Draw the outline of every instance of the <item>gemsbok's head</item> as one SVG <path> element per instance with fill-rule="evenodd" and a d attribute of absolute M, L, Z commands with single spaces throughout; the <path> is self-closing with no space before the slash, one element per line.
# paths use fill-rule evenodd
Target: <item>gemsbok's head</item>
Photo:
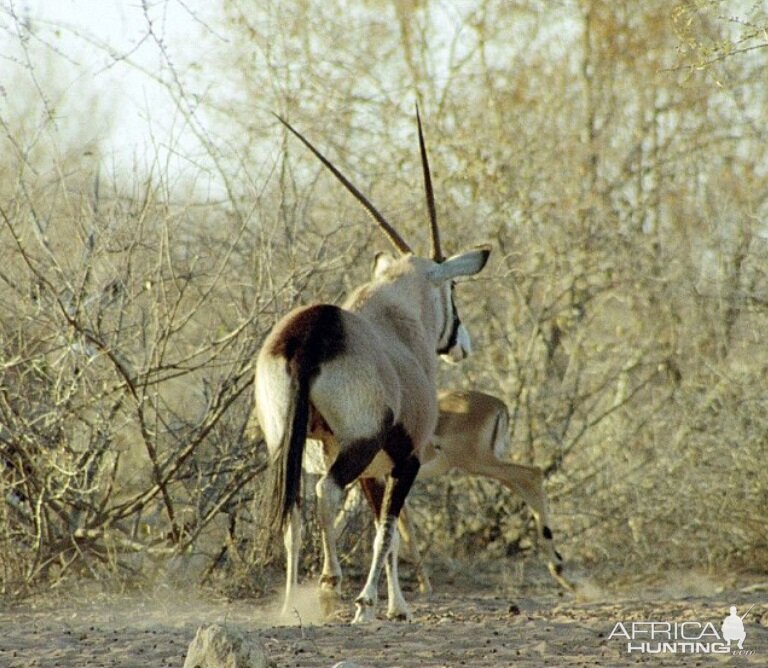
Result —
<path fill-rule="evenodd" d="M 397 257 L 378 254 L 372 280 L 354 290 L 341 307 L 329 304 L 316 304 L 296 308 L 281 319 L 266 338 L 257 361 L 255 390 L 256 412 L 275 466 L 275 518 L 287 534 L 300 531 L 298 505 L 304 440 L 310 435 L 323 439 L 331 467 L 318 484 L 323 541 L 329 571 L 322 574 L 321 587 L 336 589 L 340 571 L 333 541 L 327 541 L 344 488 L 357 479 L 389 475 L 385 493 L 375 510 L 379 519 L 371 569 L 366 586 L 357 600 L 357 622 L 371 619 L 380 572 L 392 548 L 394 524 L 419 467 L 418 452 L 433 434 L 437 418 L 436 370 L 438 355 L 457 362 L 471 351 L 469 335 L 459 319 L 454 298 L 454 280 L 480 272 L 491 250 L 483 246 L 446 258 L 442 254 L 433 190 L 421 121 L 417 111 L 418 134 L 432 243 L 430 257 L 419 257 L 370 201 L 317 149 L 282 117 L 277 118 L 321 161 L 373 217 L 397 251 Z M 390 601 L 390 616 L 408 615 L 404 601 Z M 288 573 L 288 606 L 293 574 Z"/>
<path fill-rule="evenodd" d="M 409 245 L 373 204 L 311 143 L 282 117 L 276 116 L 320 161 L 362 205 L 383 231 L 396 251 L 397 255 L 381 252 L 375 256 L 373 276 L 374 282 L 402 272 L 402 263 L 397 260 L 406 260 L 414 264 L 432 284 L 436 288 L 437 312 L 442 316 L 437 351 L 444 360 L 450 363 L 456 363 L 467 357 L 472 351 L 471 339 L 459 316 L 454 299 L 455 278 L 471 275 L 479 260 L 481 270 L 491 250 L 485 246 L 448 258 L 443 256 L 429 162 L 420 114 L 417 106 L 416 113 L 419 145 L 431 241 L 429 258 L 419 259 Z M 366 290 L 368 286 L 364 286 L 359 290 Z"/>

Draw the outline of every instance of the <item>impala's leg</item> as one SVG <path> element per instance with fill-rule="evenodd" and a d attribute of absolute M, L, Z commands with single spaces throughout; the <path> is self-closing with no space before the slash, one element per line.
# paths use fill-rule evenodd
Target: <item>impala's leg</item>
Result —
<path fill-rule="evenodd" d="M 399 539 L 397 530 L 393 533 L 392 545 L 385 566 L 388 589 L 388 609 L 387 616 L 392 619 L 409 619 L 410 611 L 401 591 L 399 583 L 398 562 L 398 555 Z M 377 479 L 366 478 L 360 480 L 363 492 L 371 507 L 378 527 L 385 490 L 385 486 Z"/>
<path fill-rule="evenodd" d="M 286 554 L 286 587 L 282 613 L 285 616 L 291 612 L 293 605 L 296 588 L 298 584 L 298 569 L 299 555 L 302 537 L 301 517 L 300 508 L 296 507 L 292 510 L 289 522 L 285 525 L 283 537 Z"/>
<path fill-rule="evenodd" d="M 334 523 L 343 497 L 344 488 L 359 477 L 381 448 L 383 438 L 379 435 L 366 439 L 359 439 L 342 447 L 336 459 L 327 474 L 320 478 L 316 487 L 318 502 L 318 511 L 321 528 L 324 562 L 323 570 L 320 580 L 320 596 L 324 614 L 328 615 L 336 606 L 341 590 L 341 569 L 337 554 Z"/>
<path fill-rule="evenodd" d="M 410 512 L 407 502 L 401 510 L 398 524 L 401 541 L 405 548 L 416 570 L 416 574 L 419 584 L 419 589 L 420 593 L 430 596 L 433 590 L 430 582 L 428 570 L 419 551 L 416 541 L 416 535 L 415 528 L 410 516 Z"/>
<path fill-rule="evenodd" d="M 419 459 L 414 455 L 411 439 L 401 427 L 396 426 L 391 429 L 386 442 L 385 449 L 394 462 L 393 470 L 387 481 L 380 516 L 380 521 L 377 527 L 372 564 L 364 588 L 356 600 L 357 610 L 354 622 L 358 623 L 373 620 L 374 610 L 378 595 L 378 583 L 388 555 L 393 546 L 393 540 L 396 530 L 397 518 L 419 469 Z M 404 616 L 411 614 L 406 611 Z M 394 571 L 393 578 L 397 575 Z"/>
<path fill-rule="evenodd" d="M 563 586 L 568 589 L 573 589 L 573 584 L 563 577 L 563 558 L 554 546 L 553 535 L 549 520 L 547 499 L 543 484 L 544 478 L 542 470 L 534 466 L 527 466 L 498 461 L 491 465 L 483 463 L 478 468 L 477 473 L 500 481 L 508 488 L 521 496 L 524 501 L 529 507 L 534 517 L 539 535 L 543 541 L 548 553 L 548 568 L 552 576 Z"/>

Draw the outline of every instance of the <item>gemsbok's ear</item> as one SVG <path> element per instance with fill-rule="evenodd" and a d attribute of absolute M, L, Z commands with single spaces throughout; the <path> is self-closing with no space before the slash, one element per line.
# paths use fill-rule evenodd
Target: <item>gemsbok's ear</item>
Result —
<path fill-rule="evenodd" d="M 383 274 L 396 260 L 394 256 L 386 252 L 377 252 L 374 258 L 373 265 L 373 278 L 375 279 L 380 278 Z"/>
<path fill-rule="evenodd" d="M 452 256 L 430 269 L 427 274 L 427 278 L 435 284 L 440 284 L 461 276 L 471 276 L 476 274 L 482 270 L 486 263 L 491 251 L 490 246 L 484 246 Z"/>

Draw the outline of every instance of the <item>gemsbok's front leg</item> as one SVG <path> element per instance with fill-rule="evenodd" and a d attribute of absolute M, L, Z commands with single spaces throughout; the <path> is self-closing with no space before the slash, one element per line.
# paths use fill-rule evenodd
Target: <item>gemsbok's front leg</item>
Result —
<path fill-rule="evenodd" d="M 320 596 L 323 613 L 326 617 L 333 612 L 340 599 L 342 573 L 337 554 L 335 531 L 335 520 L 344 495 L 344 489 L 360 476 L 381 449 L 386 426 L 384 426 L 378 434 L 372 437 L 355 439 L 347 445 L 343 443 L 339 454 L 326 475 L 319 480 L 316 487 L 324 558 L 324 564 L 320 582 Z M 381 424 L 391 424 L 391 414 Z"/>
<path fill-rule="evenodd" d="M 353 623 L 365 623 L 373 620 L 375 616 L 375 608 L 378 598 L 378 588 L 381 572 L 391 553 L 397 559 L 396 547 L 399 540 L 395 536 L 398 518 L 408 493 L 418 473 L 420 462 L 411 451 L 404 459 L 401 453 L 386 483 L 384 496 L 374 541 L 374 552 L 371 567 L 364 588 L 356 600 L 357 609 Z M 399 583 L 394 584 L 398 574 L 396 564 L 389 563 L 388 569 L 390 602 L 390 617 L 409 619 L 411 614 L 400 592 Z M 388 449 L 388 454 L 398 456 L 393 451 Z M 391 606 L 400 606 L 400 611 Z M 395 601 L 399 593 L 400 602 Z"/>
<path fill-rule="evenodd" d="M 388 593 L 388 603 L 387 618 L 392 619 L 409 621 L 411 617 L 411 610 L 406 602 L 399 584 L 398 558 L 400 539 L 399 532 L 396 528 L 392 535 L 392 544 L 385 565 Z M 365 478 L 360 480 L 361 487 L 374 515 L 375 524 L 377 531 L 379 526 L 385 491 L 385 485 L 379 479 L 371 478 Z M 400 520 L 402 520 L 406 510 L 404 505 L 400 511 Z"/>

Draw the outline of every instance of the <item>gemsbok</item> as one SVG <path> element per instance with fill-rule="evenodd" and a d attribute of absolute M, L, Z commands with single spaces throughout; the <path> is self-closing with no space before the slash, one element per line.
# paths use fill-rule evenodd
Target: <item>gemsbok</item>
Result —
<path fill-rule="evenodd" d="M 431 258 L 419 257 L 387 221 L 347 178 L 286 120 L 278 118 L 356 198 L 379 225 L 399 253 L 398 259 L 382 254 L 377 255 L 373 280 L 355 289 L 341 307 L 327 303 L 298 307 L 283 317 L 266 337 L 257 359 L 255 375 L 255 411 L 271 456 L 275 479 L 273 523 L 283 529 L 287 554 L 285 610 L 290 610 L 294 580 L 292 551 L 301 534 L 299 503 L 303 453 L 308 435 L 323 441 L 331 464 L 316 486 L 325 565 L 320 582 L 321 596 L 335 596 L 340 590 L 341 569 L 337 558 L 333 525 L 345 488 L 359 478 L 387 476 L 384 492 L 376 509 L 377 524 L 372 561 L 366 582 L 356 601 L 355 623 L 374 619 L 381 570 L 386 567 L 389 583 L 396 582 L 397 544 L 396 520 L 419 469 L 419 453 L 434 432 L 438 414 L 436 380 L 438 355 L 457 362 L 470 352 L 469 335 L 459 319 L 454 300 L 454 279 L 475 275 L 484 267 L 491 249 L 484 246 L 443 259 L 429 166 L 420 118 L 417 110 L 418 135 L 432 242 Z M 411 613 L 402 597 L 395 597 L 389 588 L 388 617 L 409 618 Z"/>

